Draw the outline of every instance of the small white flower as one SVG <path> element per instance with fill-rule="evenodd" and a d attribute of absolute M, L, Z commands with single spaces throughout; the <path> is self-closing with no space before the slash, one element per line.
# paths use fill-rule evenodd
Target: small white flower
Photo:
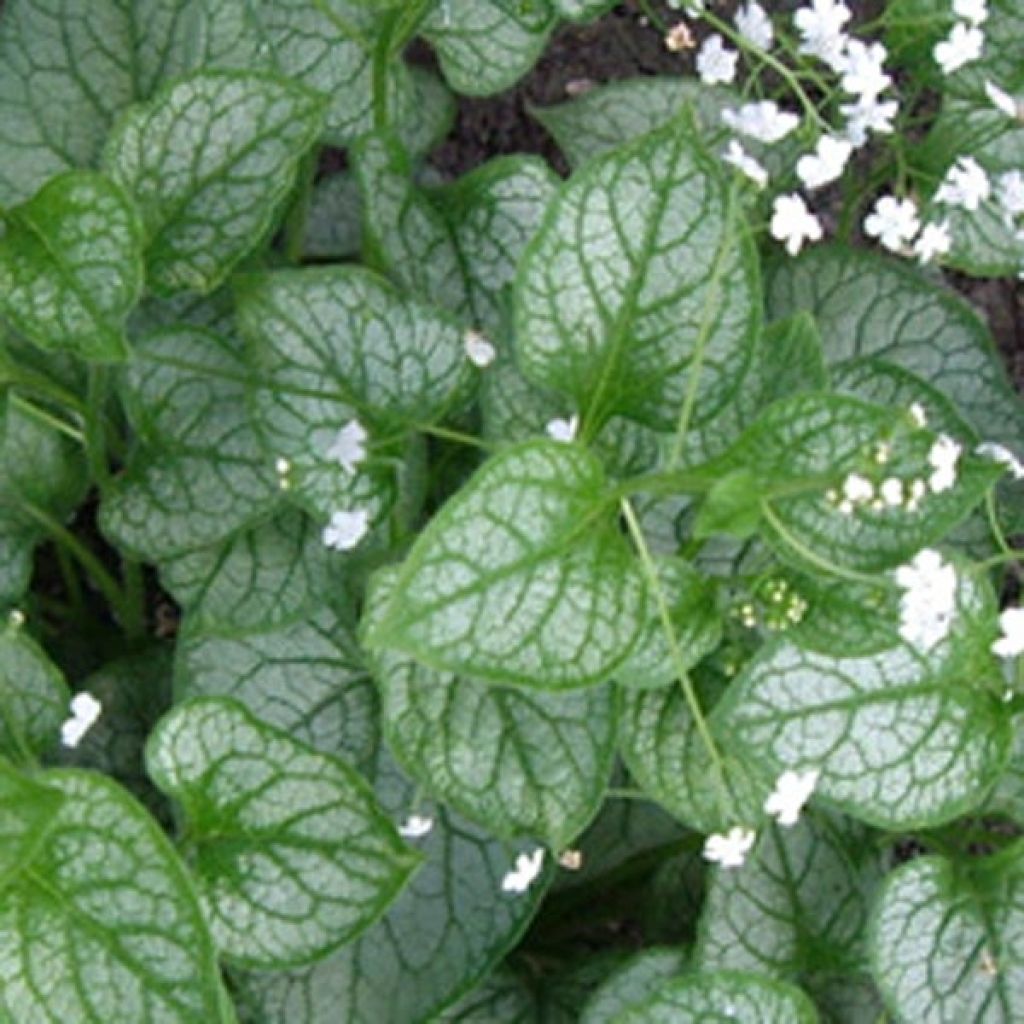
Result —
<path fill-rule="evenodd" d="M 867 143 L 869 133 L 890 134 L 894 131 L 894 119 L 900 107 L 897 100 L 881 100 L 876 97 L 861 97 L 856 103 L 840 105 L 840 111 L 846 120 L 844 131 L 846 138 L 858 149 Z"/>
<path fill-rule="evenodd" d="M 501 887 L 504 892 L 522 893 L 526 891 L 541 872 L 545 855 L 544 848 L 538 847 L 530 854 L 519 854 L 516 859 L 514 869 L 510 871 L 504 876 Z"/>
<path fill-rule="evenodd" d="M 823 236 L 823 229 L 817 217 L 809 211 L 803 198 L 796 194 L 775 197 L 773 205 L 773 214 L 770 224 L 770 232 L 773 238 L 784 243 L 788 253 L 794 256 L 798 254 L 806 241 L 819 241 Z"/>
<path fill-rule="evenodd" d="M 364 508 L 354 510 L 340 510 L 333 513 L 329 523 L 324 529 L 322 537 L 325 545 L 330 548 L 343 551 L 354 549 L 368 533 L 369 527 L 369 514 Z"/>
<path fill-rule="evenodd" d="M 668 30 L 664 38 L 664 44 L 667 50 L 674 53 L 679 53 L 691 49 L 695 46 L 695 41 L 689 26 L 684 22 L 679 22 Z"/>
<path fill-rule="evenodd" d="M 1004 212 L 1010 219 L 1024 213 L 1024 173 L 1018 169 L 1002 173 L 997 180 L 997 195 L 998 201 Z"/>
<path fill-rule="evenodd" d="M 933 49 L 933 57 L 947 75 L 954 73 L 967 64 L 977 60 L 981 57 L 984 45 L 984 33 L 980 28 L 971 26 L 963 22 L 957 22 L 946 39 L 936 44 Z"/>
<path fill-rule="evenodd" d="M 974 211 L 991 196 L 991 185 L 987 172 L 971 157 L 961 157 L 949 169 L 935 196 L 935 201 L 941 203 Z"/>
<path fill-rule="evenodd" d="M 870 480 L 857 473 L 850 473 L 843 482 L 843 494 L 846 500 L 854 504 L 860 504 L 871 500 L 874 496 L 874 486 Z"/>
<path fill-rule="evenodd" d="M 953 12 L 955 16 L 966 21 L 975 26 L 980 26 L 988 19 L 987 0 L 953 0 Z"/>
<path fill-rule="evenodd" d="M 838 3 L 833 0 L 812 0 L 811 5 L 797 9 L 794 15 L 794 22 L 802 37 L 799 51 L 817 57 L 835 69 L 845 50 L 848 39 L 842 28 L 852 15 L 845 3 Z"/>
<path fill-rule="evenodd" d="M 905 508 L 909 511 L 914 511 L 920 506 L 921 502 L 927 493 L 927 484 L 924 479 L 918 478 L 911 481 L 907 490 L 907 495 L 905 503 Z"/>
<path fill-rule="evenodd" d="M 903 481 L 895 477 L 891 477 L 884 480 L 880 488 L 880 494 L 885 504 L 892 507 L 903 505 L 904 498 Z"/>
<path fill-rule="evenodd" d="M 774 790 L 764 802 L 764 811 L 776 818 L 779 825 L 788 827 L 796 824 L 802 809 L 809 799 L 815 788 L 820 774 L 816 769 L 801 773 L 786 770 L 777 779 Z"/>
<path fill-rule="evenodd" d="M 490 366 L 494 361 L 497 354 L 494 346 L 481 332 L 474 330 L 467 330 L 464 335 L 464 350 L 469 361 L 481 369 Z"/>
<path fill-rule="evenodd" d="M 928 461 L 933 470 L 928 480 L 929 489 L 934 493 L 940 493 L 950 489 L 955 485 L 957 464 L 962 452 L 962 446 L 949 436 L 942 433 L 934 442 L 929 452 Z"/>
<path fill-rule="evenodd" d="M 916 234 L 920 224 L 915 203 L 909 198 L 900 200 L 893 196 L 886 195 L 878 199 L 871 213 L 864 220 L 864 230 L 868 236 L 878 238 L 881 244 L 891 251 L 900 251 Z"/>
<path fill-rule="evenodd" d="M 77 747 L 83 737 L 95 723 L 101 714 L 102 706 L 99 700 L 85 690 L 76 694 L 70 701 L 71 716 L 62 723 L 61 730 L 61 741 L 64 746 L 71 748 Z"/>
<path fill-rule="evenodd" d="M 947 636 L 955 614 L 957 577 L 954 566 L 943 562 L 941 555 L 933 549 L 922 549 L 910 563 L 896 570 L 895 577 L 897 583 L 904 591 L 900 603 L 900 634 L 906 643 L 922 651 L 930 650 Z"/>
<path fill-rule="evenodd" d="M 1024 480 L 1024 465 L 1009 448 L 995 442 L 983 442 L 974 449 L 976 454 L 1006 466 L 1015 481 Z"/>
<path fill-rule="evenodd" d="M 16 608 L 11 610 L 8 616 L 8 623 L 10 628 L 16 630 L 20 629 L 25 625 L 26 619 L 25 613 L 20 609 Z"/>
<path fill-rule="evenodd" d="M 849 140 L 827 135 L 818 138 L 814 153 L 803 155 L 797 162 L 796 173 L 807 188 L 816 189 L 837 180 L 841 175 L 853 151 L 853 145 Z"/>
<path fill-rule="evenodd" d="M 1002 635 L 992 645 L 992 652 L 1001 657 L 1008 658 L 1019 656 L 1024 653 L 1024 608 L 1008 608 L 1000 614 L 999 619 Z"/>
<path fill-rule="evenodd" d="M 562 852 L 558 858 L 558 862 L 561 867 L 570 871 L 577 871 L 582 868 L 584 859 L 582 851 L 578 849 L 567 849 Z"/>
<path fill-rule="evenodd" d="M 291 462 L 286 458 L 280 457 L 275 460 L 275 470 L 278 476 L 287 476 L 291 471 Z"/>
<path fill-rule="evenodd" d="M 891 76 L 883 71 L 883 66 L 888 54 L 883 44 L 876 42 L 868 45 L 859 40 L 853 39 L 848 42 L 845 53 L 841 59 L 842 87 L 847 93 L 867 99 L 874 99 L 892 83 Z"/>
<path fill-rule="evenodd" d="M 704 858 L 712 862 L 720 864 L 723 868 L 741 867 L 744 862 L 747 854 L 752 848 L 756 840 L 756 832 L 741 826 L 735 826 L 726 834 L 711 834 L 704 843 L 703 854 Z"/>
<path fill-rule="evenodd" d="M 925 410 L 921 403 L 913 402 L 908 409 L 908 415 L 913 425 L 917 428 L 924 428 L 927 424 L 927 415 Z"/>
<path fill-rule="evenodd" d="M 422 838 L 432 831 L 434 824 L 433 818 L 425 816 L 421 816 L 413 814 L 406 818 L 404 822 L 398 826 L 398 832 L 401 837 L 409 839 Z"/>
<path fill-rule="evenodd" d="M 994 106 L 1008 117 L 1015 119 L 1024 117 L 1021 108 L 1012 96 L 991 81 L 986 80 L 984 87 L 987 97 Z"/>
<path fill-rule="evenodd" d="M 361 463 L 365 460 L 367 452 L 366 443 L 368 436 L 367 432 L 358 419 L 352 419 L 340 430 L 326 452 L 326 457 L 339 463 L 346 473 L 354 474 Z"/>
<path fill-rule="evenodd" d="M 722 154 L 722 159 L 739 170 L 761 188 L 767 184 L 768 174 L 766 170 L 756 159 L 749 155 L 738 141 L 733 138 Z"/>
<path fill-rule="evenodd" d="M 943 221 L 938 223 L 929 223 L 924 226 L 919 237 L 914 243 L 913 250 L 920 263 L 924 264 L 932 261 L 935 257 L 948 254 L 952 244 L 952 239 L 948 223 Z"/>
<path fill-rule="evenodd" d="M 553 440 L 564 443 L 575 441 L 579 425 L 579 416 L 575 414 L 567 418 L 555 418 L 546 423 L 545 430 L 548 436 Z"/>
<path fill-rule="evenodd" d="M 774 37 L 774 31 L 772 23 L 764 8 L 758 3 L 752 1 L 740 6 L 736 13 L 735 19 L 738 32 L 744 40 L 753 46 L 765 51 L 771 48 Z"/>
<path fill-rule="evenodd" d="M 739 55 L 737 51 L 725 47 L 722 36 L 715 34 L 706 39 L 699 50 L 696 60 L 696 68 L 703 83 L 709 85 L 731 83 L 734 79 Z"/>
<path fill-rule="evenodd" d="M 738 133 L 769 144 L 779 141 L 791 133 L 801 122 L 796 114 L 780 109 L 776 102 L 769 100 L 762 100 L 745 104 L 738 109 L 726 108 L 721 115 L 724 123 Z"/>

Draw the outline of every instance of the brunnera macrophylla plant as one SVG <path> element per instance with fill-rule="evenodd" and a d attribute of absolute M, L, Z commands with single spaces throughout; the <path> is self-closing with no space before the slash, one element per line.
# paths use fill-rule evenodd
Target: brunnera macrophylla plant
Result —
<path fill-rule="evenodd" d="M 868 23 L 852 3 L 629 5 L 678 58 L 677 74 L 619 81 L 531 113 L 555 139 L 572 171 L 562 179 L 537 156 L 502 156 L 450 181 L 429 160 L 451 128 L 456 97 L 494 95 L 526 76 L 559 25 L 607 16 L 606 0 L 7 0 L 0 17 L 0 919 L 0 1021 L 308 1024 L 503 1021 L 1008 1022 L 1020 1019 L 1024 985 L 1024 613 L 1013 593 L 1024 521 L 1024 415 L 983 321 L 939 273 L 1016 278 L 1024 263 L 1024 14 L 1016 0 L 891 0 Z M 406 60 L 414 38 L 433 50 L 433 71 Z M 345 150 L 344 171 L 322 172 L 325 149 Z"/>

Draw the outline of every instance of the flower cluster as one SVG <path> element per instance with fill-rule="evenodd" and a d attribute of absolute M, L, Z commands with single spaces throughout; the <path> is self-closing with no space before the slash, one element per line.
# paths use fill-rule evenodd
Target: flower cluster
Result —
<path fill-rule="evenodd" d="M 930 651 L 947 636 L 955 616 L 956 606 L 957 576 L 954 567 L 944 561 L 940 553 L 932 549 L 924 549 L 918 553 L 912 561 L 896 570 L 895 581 L 903 590 L 900 602 L 900 635 L 905 642 L 922 652 Z"/>

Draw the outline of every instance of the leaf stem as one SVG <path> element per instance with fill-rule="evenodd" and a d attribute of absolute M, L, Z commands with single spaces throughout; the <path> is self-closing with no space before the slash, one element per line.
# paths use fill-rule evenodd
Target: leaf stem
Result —
<path fill-rule="evenodd" d="M 106 446 L 106 429 L 105 414 L 108 395 L 109 379 L 107 368 L 94 365 L 89 368 L 88 375 L 86 412 L 84 436 L 87 460 L 92 480 L 102 493 L 107 489 L 110 477 Z"/>
<path fill-rule="evenodd" d="M 999 522 L 995 496 L 995 487 L 993 486 L 986 492 L 985 501 L 986 515 L 996 544 L 1003 555 L 1008 555 L 1012 558 L 1016 558 L 1016 554 L 1010 545 Z"/>
<path fill-rule="evenodd" d="M 85 445 L 85 435 L 82 431 L 24 398 L 14 392 L 10 397 L 10 403 L 27 415 L 49 426 L 80 444 Z"/>
<path fill-rule="evenodd" d="M 319 147 L 315 147 L 303 157 L 299 168 L 296 191 L 284 225 L 284 255 L 289 264 L 298 265 L 302 262 L 307 225 L 312 197 L 313 188 L 319 164 Z"/>
<path fill-rule="evenodd" d="M 145 582 L 141 564 L 134 559 L 122 557 L 122 574 L 124 589 L 125 614 L 123 624 L 126 637 L 131 641 L 140 639 L 145 636 L 146 628 L 145 597 Z"/>
<path fill-rule="evenodd" d="M 760 503 L 761 513 L 765 520 L 786 544 L 805 561 L 813 565 L 824 573 L 856 583 L 893 588 L 893 584 L 883 576 L 866 574 L 837 565 L 824 558 L 806 546 L 791 532 L 787 529 L 776 515 L 767 500 L 762 499 Z"/>
<path fill-rule="evenodd" d="M 389 68 L 393 53 L 392 45 L 395 31 L 401 20 L 401 12 L 396 12 L 383 18 L 381 30 L 372 50 L 372 100 L 373 126 L 376 131 L 386 130 L 389 126 Z"/>
<path fill-rule="evenodd" d="M 622 498 L 620 506 L 631 536 L 636 546 L 647 581 L 649 590 L 656 603 L 660 621 L 669 649 L 671 660 L 694 722 L 696 729 L 710 761 L 717 791 L 717 803 L 724 823 L 732 817 L 733 803 L 726 786 L 723 761 L 712 736 L 681 652 L 666 596 L 633 506 L 627 498 Z"/>

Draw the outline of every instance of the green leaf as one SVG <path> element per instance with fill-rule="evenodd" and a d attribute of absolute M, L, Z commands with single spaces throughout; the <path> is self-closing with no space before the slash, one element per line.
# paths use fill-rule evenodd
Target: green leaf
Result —
<path fill-rule="evenodd" d="M 316 752 L 255 718 L 240 703 L 224 698 L 197 698 L 177 706 L 159 722 L 146 745 L 147 768 L 158 788 L 182 804 L 196 851 L 196 869 L 213 935 L 222 954 L 238 963 L 264 968 L 292 966 L 317 959 L 358 935 L 380 915 L 401 889 L 419 859 L 406 848 L 360 776 L 343 762 Z"/>
<path fill-rule="evenodd" d="M 767 300 L 771 315 L 778 318 L 803 309 L 813 313 L 821 333 L 828 365 L 838 368 L 849 361 L 870 356 L 910 371 L 950 399 L 980 437 L 1003 443 L 1017 450 L 1024 448 L 1024 416 L 989 333 L 977 314 L 955 294 L 927 280 L 906 264 L 870 252 L 834 245 L 814 247 L 797 259 L 777 262 L 767 274 Z"/>
<path fill-rule="evenodd" d="M 805 310 L 766 326 L 754 373 L 756 378 L 758 391 L 757 404 L 762 407 L 800 392 L 828 390 L 829 376 L 825 363 L 821 334 L 813 317 Z"/>
<path fill-rule="evenodd" d="M 12 618 L 0 632 L 0 755 L 15 760 L 31 763 L 35 756 L 51 749 L 58 739 L 62 722 L 66 718 L 70 694 L 62 673 L 41 648 L 24 630 L 18 620 Z"/>
<path fill-rule="evenodd" d="M 373 759 L 378 743 L 378 706 L 373 684 L 359 654 L 351 625 L 329 607 L 320 607 L 308 620 L 237 636 L 205 635 L 194 629 L 189 618 L 176 647 L 175 695 L 178 700 L 201 696 L 232 697 L 246 706 L 257 717 L 302 743 L 324 753 L 339 756 L 359 766 Z"/>
<path fill-rule="evenodd" d="M 32 562 L 33 550 L 36 538 L 29 532 L 9 522 L 0 509 L 0 607 L 16 602 L 28 588 L 33 566 Z"/>
<path fill-rule="evenodd" d="M 743 757 L 732 742 L 718 742 L 718 750 L 722 760 L 722 782 L 731 806 L 723 811 L 718 773 L 697 730 L 690 707 L 680 685 L 660 689 L 624 693 L 619 750 L 628 770 L 642 790 L 682 822 L 702 832 L 712 832 L 727 826 L 723 813 L 733 821 L 757 821 L 761 816 L 761 806 L 769 786 L 747 758 Z"/>
<path fill-rule="evenodd" d="M 1024 957 L 1020 938 L 1024 928 L 1024 845 L 1019 841 L 998 855 L 982 860 L 951 861 L 943 857 L 922 857 L 902 866 L 889 877 L 878 901 L 872 932 L 875 976 L 889 1005 L 900 1017 L 924 1024 L 941 1024 L 953 1020 L 967 1024 L 1009 1024 L 1019 1018 L 1020 993 L 1024 988 Z"/>
<path fill-rule="evenodd" d="M 124 337 L 124 321 L 141 294 L 143 282 L 141 254 L 143 239 L 137 212 L 120 188 L 100 175 L 79 170 L 52 179 L 28 202 L 0 215 L 6 231 L 0 236 L 0 314 L 17 330 L 42 348 L 68 351 L 91 360 L 119 360 L 129 353 Z"/>
<path fill-rule="evenodd" d="M 676 1024 L 683 1020 L 715 1022 L 735 1022 L 739 1024 L 816 1024 L 819 1016 L 805 994 L 791 985 L 767 979 L 758 975 L 731 971 L 719 971 L 711 973 L 689 974 L 664 984 L 646 1001 L 628 1009 L 615 1019 L 615 1024 Z"/>
<path fill-rule="evenodd" d="M 298 163 L 316 139 L 321 128 L 322 102 L 313 93 L 287 80 L 258 72 L 208 72 L 192 75 L 160 91 L 149 104 L 132 109 L 119 121 L 105 149 L 105 165 L 112 177 L 136 197 L 147 233 L 147 274 L 150 287 L 161 295 L 187 289 L 209 292 L 225 279 L 234 266 L 264 240 L 293 184 Z"/>
<path fill-rule="evenodd" d="M 615 6 L 615 0 L 553 0 L 553 6 L 556 13 L 565 19 L 582 21 L 598 17 Z"/>
<path fill-rule="evenodd" d="M 693 139 L 688 125 L 679 121 L 591 163 L 562 187 L 521 260 L 516 286 L 516 333 L 520 368 L 533 383 L 563 391 L 597 425 L 616 411 L 655 428 L 674 430 L 686 399 L 694 361 L 702 366 L 692 422 L 708 423 L 735 395 L 761 324 L 757 260 L 735 196 Z"/>
<path fill-rule="evenodd" d="M 452 319 L 434 308 L 401 296 L 388 282 L 360 267 L 338 267 L 247 276 L 239 282 L 239 326 L 250 342 L 254 415 L 270 457 L 289 460 L 289 495 L 315 515 L 325 519 L 338 508 L 366 507 L 374 521 L 381 519 L 394 500 L 396 448 L 410 428 L 439 419 L 463 404 L 472 383 L 472 367 L 463 350 L 462 333 Z M 340 429 L 357 417 L 369 433 L 369 457 L 351 473 L 327 454 Z"/>
<path fill-rule="evenodd" d="M 487 96 L 507 89 L 528 72 L 543 51 L 555 22 L 547 0 L 532 0 L 524 5 L 517 0 L 447 0 L 444 4 L 436 4 L 421 29 L 422 34 L 435 50 L 445 79 L 457 93 L 473 96 Z"/>
<path fill-rule="evenodd" d="M 46 180 L 69 168 L 95 165 L 114 117 L 130 103 L 147 98 L 162 80 L 183 73 L 190 64 L 200 4 L 193 0 L 93 0 L 86 3 L 66 3 L 61 0 L 7 0 L 0 25 L 0 207 L 28 199 Z"/>
<path fill-rule="evenodd" d="M 530 107 L 529 111 L 555 139 L 571 166 L 575 168 L 630 141 L 664 126 L 678 116 L 681 109 L 690 104 L 709 149 L 715 149 L 728 137 L 719 120 L 722 110 L 737 98 L 730 91 L 678 76 L 644 76 L 601 85 L 568 102 L 546 107 Z"/>
<path fill-rule="evenodd" d="M 687 958 L 681 950 L 666 948 L 646 950 L 638 954 L 617 970 L 597 989 L 584 1005 L 579 1024 L 613 1024 L 621 1014 L 647 1001 L 654 996 L 665 982 L 683 973 L 687 965 Z"/>
<path fill-rule="evenodd" d="M 382 729 L 395 758 L 431 795 L 503 838 L 534 834 L 556 851 L 565 848 L 592 819 L 601 802 L 612 768 L 616 743 L 617 721 L 616 695 L 611 685 L 565 693 L 532 693 L 522 688 L 490 686 L 449 672 L 436 672 L 400 655 L 382 651 L 375 660 L 375 675 L 381 694 Z M 377 576 L 363 627 L 372 629 L 375 617 L 394 593 L 397 571 L 388 570 Z"/>
<path fill-rule="evenodd" d="M 246 410 L 246 371 L 241 360 L 240 344 L 193 326 L 160 330 L 137 342 L 136 356 L 127 372 L 122 393 L 140 443 L 123 475 L 115 479 L 102 500 L 100 522 L 104 533 L 122 548 L 158 563 L 218 542 L 267 516 L 280 501 L 271 458 L 266 457 Z"/>
<path fill-rule="evenodd" d="M 362 206 L 358 182 L 350 172 L 346 171 L 325 177 L 316 183 L 311 196 L 303 247 L 304 255 L 311 260 L 330 260 L 339 261 L 358 257 L 362 249 Z"/>
<path fill-rule="evenodd" d="M 764 520 L 763 535 L 781 556 L 803 562 L 822 561 L 869 572 L 895 567 L 926 546 L 938 542 L 976 507 L 1001 474 L 999 468 L 968 453 L 958 460 L 955 486 L 939 493 L 927 493 L 914 511 L 901 506 L 863 504 L 847 514 L 839 501 L 846 476 L 854 472 L 871 480 L 877 491 L 885 478 L 897 477 L 908 486 L 913 479 L 926 479 L 932 471 L 927 459 L 936 435 L 929 431 L 913 429 L 905 410 L 872 405 L 841 395 L 804 394 L 776 402 L 768 407 L 725 454 L 702 470 L 713 480 L 735 470 L 745 470 L 757 480 Z M 886 461 L 879 463 L 876 456 L 879 445 L 886 446 Z"/>
<path fill-rule="evenodd" d="M 0 891 L 6 900 L 5 891 L 26 865 L 31 863 L 53 825 L 64 800 L 63 793 L 15 770 L 0 757 Z"/>
<path fill-rule="evenodd" d="M 581 447 L 551 442 L 536 442 L 515 446 L 492 458 L 440 511 L 416 540 L 397 580 L 395 592 L 366 638 L 370 647 L 397 649 L 436 669 L 460 672 L 492 682 L 528 685 L 543 689 L 564 689 L 604 681 L 629 653 L 643 621 L 644 591 L 641 574 L 618 527 L 599 463 Z"/>
<path fill-rule="evenodd" d="M 684 668 L 690 668 L 718 646 L 721 638 L 722 625 L 714 589 L 695 569 L 682 559 L 663 557 L 657 561 L 658 576 L 663 592 L 667 597 L 678 649 Z M 652 595 L 648 601 L 648 620 L 631 653 L 616 674 L 618 680 L 623 686 L 633 688 L 656 688 L 671 685 L 677 678 L 678 674 L 656 602 Z"/>
<path fill-rule="evenodd" d="M 756 848 L 740 871 L 719 871 L 713 874 L 702 915 L 695 961 L 701 968 L 749 971 L 786 980 L 799 979 L 802 986 L 813 994 L 829 984 L 840 988 L 868 970 L 866 933 L 871 901 L 884 872 L 883 856 L 866 829 L 844 817 L 805 812 L 796 827 L 788 828 L 773 825 L 765 829 Z"/>
<path fill-rule="evenodd" d="M 540 1018 L 549 1024 L 546 1017 L 540 1017 L 541 1011 L 536 994 L 524 978 L 509 967 L 502 966 L 491 974 L 479 985 L 436 1019 L 438 1024 L 535 1024 Z"/>
<path fill-rule="evenodd" d="M 249 531 L 235 535 L 225 544 L 188 553 L 161 566 L 161 583 L 188 613 L 189 628 L 221 632 L 249 631 L 276 627 L 301 618 L 326 596 L 331 578 L 331 555 L 322 542 L 321 532 L 300 512 L 286 511 Z"/>
<path fill-rule="evenodd" d="M 375 1024 L 400 1024 L 430 1020 L 474 986 L 515 944 L 540 903 L 546 885 L 539 879 L 525 895 L 501 892 L 502 877 L 513 865 L 517 852 L 442 808 L 416 802 L 413 786 L 402 778 L 386 759 L 381 760 L 375 773 L 377 796 L 393 815 L 405 817 L 412 809 L 435 820 L 430 834 L 416 842 L 425 857 L 421 867 L 382 920 L 353 943 L 304 971 L 249 974 L 239 979 L 240 1005 L 262 1024 L 320 1024 L 324 1021 L 371 1021 Z"/>
<path fill-rule="evenodd" d="M 740 467 L 725 474 L 712 485 L 699 509 L 693 525 L 693 535 L 696 540 L 705 539 L 717 534 L 726 534 L 741 539 L 747 539 L 756 533 L 761 522 L 760 490 L 757 480 L 750 469 Z"/>
<path fill-rule="evenodd" d="M 1002 691 L 991 655 L 987 651 L 991 628 L 982 624 L 995 615 L 992 596 L 961 576 L 957 615 L 949 637 L 926 655 L 904 645 L 862 657 L 842 657 L 802 650 L 785 641 L 770 644 L 749 663 L 711 717 L 717 735 L 725 737 L 767 772 L 820 770 L 817 794 L 861 820 L 891 830 L 932 826 L 951 819 L 977 806 L 1005 768 L 1011 741 L 1009 713 L 995 694 Z"/>
<path fill-rule="evenodd" d="M 65 1020 L 83 1024 L 108 1024 L 115 1019 L 150 1024 L 229 1024 L 233 1019 L 218 975 L 215 951 L 190 879 L 171 844 L 152 818 L 121 788 L 98 773 L 58 769 L 39 776 L 42 782 L 64 799 L 32 857 L 6 886 L 0 906 L 0 1017 L 10 1021 Z"/>

